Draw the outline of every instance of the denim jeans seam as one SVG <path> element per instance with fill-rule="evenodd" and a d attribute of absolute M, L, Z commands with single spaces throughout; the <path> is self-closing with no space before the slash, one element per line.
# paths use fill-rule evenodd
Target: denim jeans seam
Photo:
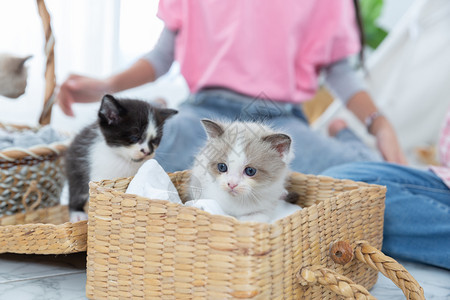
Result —
<path fill-rule="evenodd" d="M 421 185 L 418 185 L 410 183 L 398 183 L 408 188 L 411 188 L 419 190 L 424 190 L 441 194 L 446 195 L 444 194 L 448 194 L 450 197 L 450 190 L 447 189 L 447 190 L 442 189 L 433 187 L 429 187 Z"/>

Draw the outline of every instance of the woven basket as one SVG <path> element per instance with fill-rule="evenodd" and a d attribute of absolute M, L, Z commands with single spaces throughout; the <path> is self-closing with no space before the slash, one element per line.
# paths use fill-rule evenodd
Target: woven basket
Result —
<path fill-rule="evenodd" d="M 8 252 L 28 254 L 65 254 L 86 251 L 87 229 L 87 222 L 68 223 L 69 219 L 69 212 L 68 207 L 59 205 L 61 193 L 65 179 L 65 173 L 63 164 L 64 160 L 63 156 L 67 147 L 65 143 L 55 143 L 50 145 L 33 147 L 28 149 L 10 149 L 0 152 L 0 213 L 4 216 L 0 217 L 0 253 Z M 22 130 L 31 128 L 24 126 L 8 126 L 7 129 Z"/>
<path fill-rule="evenodd" d="M 29 190 L 31 185 L 35 184 L 42 195 L 40 207 L 50 207 L 59 204 L 61 191 L 65 180 L 64 161 L 63 156 L 67 148 L 66 144 L 62 142 L 48 145 L 43 145 L 32 147 L 27 149 L 19 148 L 10 148 L 0 151 L 0 217 L 25 212 L 25 207 L 22 203 L 22 196 Z M 37 128 L 31 128 L 26 126 L 6 125 L 0 124 L 0 128 L 5 129 L 11 132 L 19 132 L 23 130 L 37 130 Z M 31 193 L 27 198 L 25 204 L 30 205 L 36 201 L 38 196 L 36 193 Z"/>
<path fill-rule="evenodd" d="M 333 299 L 339 297 L 365 299 L 371 297 L 367 290 L 375 284 L 379 269 L 398 284 L 410 299 L 423 299 L 423 290 L 401 265 L 381 253 L 385 189 L 384 187 L 349 181 L 294 173 L 291 177 L 289 190 L 298 194 L 296 203 L 305 208 L 290 216 L 271 224 L 240 222 L 230 217 L 213 215 L 195 208 L 124 193 L 131 178 L 101 181 L 90 184 L 89 222 L 88 226 L 87 297 L 93 299 L 129 299 L 133 298 L 176 299 L 182 298 L 213 299 L 246 298 L 259 299 Z M 170 175 L 183 200 L 187 199 L 188 170 Z"/>
<path fill-rule="evenodd" d="M 28 208 L 25 203 L 28 212 L 0 218 L 0 253 L 6 252 L 28 254 L 65 254 L 77 252 L 86 251 L 87 229 L 87 221 L 83 221 L 75 223 L 68 223 L 69 217 L 69 211 L 67 206 L 56 206 L 36 210 L 32 207 Z"/>
<path fill-rule="evenodd" d="M 26 192 L 30 183 L 34 181 L 38 184 L 39 188 L 43 193 L 41 207 L 46 207 L 56 205 L 59 201 L 59 196 L 61 192 L 64 177 L 62 169 L 62 157 L 67 147 L 62 143 L 56 143 L 54 144 L 34 147 L 29 149 L 11 149 L 0 151 L 0 217 L 5 215 L 24 212 L 24 208 L 21 202 L 22 195 Z M 42 22 L 45 40 L 44 49 L 46 58 L 45 67 L 45 87 L 43 108 L 39 120 L 39 125 L 45 125 L 50 123 L 51 113 L 52 107 L 55 99 L 54 92 L 56 84 L 54 48 L 55 42 L 51 26 L 50 16 L 47 10 L 44 0 L 36 0 L 37 9 Z M 19 132 L 23 130 L 31 130 L 36 131 L 40 128 L 18 125 L 6 125 L 0 123 L 0 129 L 5 129 L 11 132 Z M 37 201 L 31 198 L 31 202 Z"/>

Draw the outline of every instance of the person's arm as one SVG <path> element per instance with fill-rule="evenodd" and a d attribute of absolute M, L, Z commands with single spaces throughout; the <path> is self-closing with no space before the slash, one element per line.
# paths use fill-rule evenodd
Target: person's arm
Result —
<path fill-rule="evenodd" d="M 107 93 L 114 93 L 129 89 L 140 86 L 147 83 L 152 82 L 156 80 L 155 70 L 153 66 L 150 62 L 146 60 L 141 58 L 132 65 L 127 69 L 104 80 L 106 83 L 105 88 Z"/>
<path fill-rule="evenodd" d="M 355 72 L 348 59 L 344 59 L 333 64 L 325 69 L 326 83 L 329 88 L 366 127 L 369 133 L 375 136 L 377 142 L 377 146 L 386 161 L 403 164 L 406 164 L 406 159 L 401 149 L 394 129 L 390 122 L 379 112 L 371 97 L 366 91 L 366 86 L 362 78 Z"/>
<path fill-rule="evenodd" d="M 114 93 L 136 87 L 154 81 L 169 70 L 174 58 L 174 45 L 175 33 L 165 28 L 164 27 L 158 42 L 153 50 L 138 60 L 127 69 L 121 72 L 104 79 L 99 79 L 73 74 L 60 86 L 57 98 L 58 103 L 64 113 L 70 116 L 74 116 L 72 108 L 72 103 L 86 103 L 99 101 L 105 93 Z"/>
<path fill-rule="evenodd" d="M 353 95 L 347 102 L 347 108 L 365 124 L 369 133 L 375 136 L 378 148 L 386 161 L 401 164 L 407 164 L 407 161 L 401 148 L 396 134 L 394 128 L 386 117 L 378 112 L 378 110 L 368 93 L 364 91 L 360 91 Z"/>

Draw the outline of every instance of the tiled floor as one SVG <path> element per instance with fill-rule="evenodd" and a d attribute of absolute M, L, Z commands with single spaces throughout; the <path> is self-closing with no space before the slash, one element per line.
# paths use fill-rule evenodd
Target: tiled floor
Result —
<path fill-rule="evenodd" d="M 78 253 L 78 254 L 54 256 L 48 255 L 36 255 L 0 254 L 0 300 L 29 300 L 33 299 L 63 300 L 86 299 L 85 294 L 85 290 L 86 274 L 85 269 L 86 253 Z"/>
<path fill-rule="evenodd" d="M 34 255 L 0 254 L 0 300 L 66 300 L 86 299 L 85 292 L 86 275 L 85 268 L 86 253 L 55 256 Z M 426 299 L 450 299 L 450 271 L 414 263 L 400 261 L 424 288 Z M 405 298 L 400 289 L 381 274 L 377 283 L 371 292 L 376 298 L 393 300 Z"/>

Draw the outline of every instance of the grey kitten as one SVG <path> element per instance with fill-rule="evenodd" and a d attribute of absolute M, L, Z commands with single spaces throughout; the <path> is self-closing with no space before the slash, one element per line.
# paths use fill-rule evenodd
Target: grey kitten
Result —
<path fill-rule="evenodd" d="M 206 144 L 196 157 L 192 170 L 190 185 L 190 195 L 192 199 L 211 199 L 216 200 L 225 213 L 243 221 L 250 221 L 267 222 L 271 220 L 278 201 L 286 195 L 285 185 L 290 172 L 288 166 L 293 157 L 291 149 L 291 138 L 284 133 L 276 132 L 270 128 L 258 123 L 245 123 L 241 122 L 221 123 L 205 119 L 202 122 L 208 137 Z"/>
<path fill-rule="evenodd" d="M 31 56 L 23 57 L 18 57 L 6 54 L 0 54 L 0 95 L 10 98 L 17 98 L 23 94 L 24 94 L 27 84 L 27 78 L 28 72 L 25 63 Z"/>
<path fill-rule="evenodd" d="M 89 196 L 88 182 L 100 180 L 134 176 L 141 165 L 147 160 L 153 157 L 162 137 L 164 122 L 178 111 L 171 109 L 157 108 L 144 101 L 128 99 L 117 99 L 110 95 L 104 95 L 98 114 L 98 120 L 85 128 L 75 137 L 68 149 L 66 156 L 66 169 L 69 187 L 69 209 L 82 211 Z"/>

